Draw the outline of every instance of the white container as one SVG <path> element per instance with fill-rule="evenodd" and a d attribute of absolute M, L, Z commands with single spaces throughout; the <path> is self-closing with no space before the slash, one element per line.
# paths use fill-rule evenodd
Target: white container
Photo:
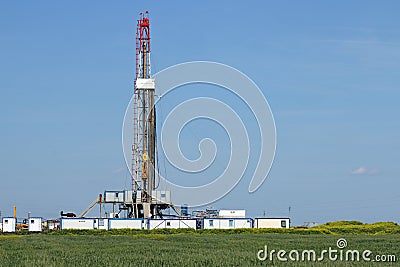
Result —
<path fill-rule="evenodd" d="M 166 220 L 162 219 L 149 219 L 148 222 L 148 228 L 149 230 L 158 229 L 162 229 L 166 228 Z M 179 226 L 179 221 L 178 224 Z"/>
<path fill-rule="evenodd" d="M 95 219 L 91 218 L 61 218 L 60 221 L 60 227 L 62 230 L 67 229 L 76 229 L 80 230 L 89 229 L 94 229 L 95 221 Z"/>
<path fill-rule="evenodd" d="M 246 216 L 246 211 L 244 210 L 220 210 L 219 213 L 218 212 L 220 218 L 245 218 Z"/>
<path fill-rule="evenodd" d="M 197 220 L 195 219 L 180 219 L 180 222 L 179 227 L 182 228 L 189 228 L 196 229 L 197 224 Z"/>
<path fill-rule="evenodd" d="M 217 218 L 205 218 L 207 219 L 203 219 L 203 229 L 219 229 L 220 227 L 220 223 L 221 219 Z"/>
<path fill-rule="evenodd" d="M 148 228 L 146 228 L 150 230 L 155 229 L 172 229 L 189 228 L 196 229 L 196 219 L 149 219 L 148 222 Z"/>
<path fill-rule="evenodd" d="M 95 218 L 94 225 L 94 229 L 107 230 L 108 230 L 108 218 L 97 218 L 96 220 Z"/>
<path fill-rule="evenodd" d="M 154 190 L 156 191 L 152 191 L 152 202 L 155 203 L 170 203 L 170 191 L 162 191 Z"/>
<path fill-rule="evenodd" d="M 284 228 L 288 229 L 290 226 L 290 219 L 288 218 L 255 218 L 254 223 L 254 227 L 257 228 Z"/>
<path fill-rule="evenodd" d="M 109 219 L 108 220 L 108 229 L 144 229 L 145 224 L 142 219 L 121 218 L 111 218 Z"/>
<path fill-rule="evenodd" d="M 234 228 L 253 228 L 253 220 L 248 218 L 244 218 L 246 219 L 234 219 Z"/>
<path fill-rule="evenodd" d="M 203 219 L 203 229 L 228 229 L 247 228 L 252 228 L 252 219 L 248 218 L 207 218 Z"/>
<path fill-rule="evenodd" d="M 60 220 L 56 219 L 52 219 L 54 220 L 47 220 L 47 229 L 50 230 L 59 230 L 60 228 Z"/>
<path fill-rule="evenodd" d="M 3 227 L 3 232 L 15 232 L 16 230 L 16 218 L 12 217 L 4 217 L 2 221 Z"/>
<path fill-rule="evenodd" d="M 31 232 L 41 232 L 42 230 L 42 218 L 36 217 L 30 217 L 28 220 L 28 231 Z"/>
<path fill-rule="evenodd" d="M 124 202 L 124 198 L 125 192 L 123 191 L 105 191 L 104 194 L 104 203 L 122 203 Z"/>

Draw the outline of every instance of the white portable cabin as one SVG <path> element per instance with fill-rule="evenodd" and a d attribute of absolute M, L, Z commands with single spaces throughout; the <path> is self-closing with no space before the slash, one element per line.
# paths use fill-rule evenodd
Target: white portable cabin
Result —
<path fill-rule="evenodd" d="M 104 194 L 104 203 L 123 203 L 125 198 L 125 192 L 123 191 L 105 191 Z"/>
<path fill-rule="evenodd" d="M 38 217 L 32 217 L 28 218 L 28 231 L 31 232 L 41 232 L 42 230 L 42 218 Z"/>
<path fill-rule="evenodd" d="M 197 221 L 196 219 L 181 219 L 175 218 L 177 219 L 149 219 L 148 222 L 148 228 L 146 228 L 150 230 L 155 229 L 168 229 L 166 228 L 172 229 L 189 228 L 196 229 Z"/>
<path fill-rule="evenodd" d="M 60 220 L 58 219 L 50 219 L 52 220 L 47 220 L 47 229 L 50 230 L 59 230 L 60 228 Z"/>
<path fill-rule="evenodd" d="M 204 218 L 203 221 L 202 226 L 203 224 L 203 229 L 228 229 L 247 228 L 253 228 L 253 220 L 250 218 Z"/>
<path fill-rule="evenodd" d="M 246 210 L 219 210 L 218 216 L 221 218 L 245 218 L 246 216 Z"/>
<path fill-rule="evenodd" d="M 195 219 L 181 219 L 179 220 L 180 224 L 180 228 L 189 228 L 196 229 L 197 227 L 197 220 Z"/>
<path fill-rule="evenodd" d="M 3 232 L 15 232 L 16 230 L 16 218 L 12 217 L 4 217 L 2 220 L 3 228 Z"/>
<path fill-rule="evenodd" d="M 89 229 L 94 229 L 95 225 L 95 220 L 97 220 L 98 219 L 88 218 L 60 218 L 60 228 L 61 230 L 68 229 L 76 229 L 80 230 Z"/>
<path fill-rule="evenodd" d="M 108 221 L 108 229 L 144 229 L 146 225 L 146 224 L 143 219 L 133 218 L 109 218 Z"/>
<path fill-rule="evenodd" d="M 108 230 L 108 218 L 98 218 L 94 220 L 94 229 L 107 230 Z"/>
<path fill-rule="evenodd" d="M 163 203 L 170 203 L 170 191 L 166 191 L 154 190 L 152 192 L 152 202 Z"/>
<path fill-rule="evenodd" d="M 290 227 L 290 219 L 288 218 L 255 218 L 254 221 L 254 228 L 284 228 L 289 229 Z"/>

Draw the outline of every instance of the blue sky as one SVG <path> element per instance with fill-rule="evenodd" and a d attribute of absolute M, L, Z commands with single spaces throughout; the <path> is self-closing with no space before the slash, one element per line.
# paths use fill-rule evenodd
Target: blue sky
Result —
<path fill-rule="evenodd" d="M 12 205 L 18 205 L 18 216 L 23 218 L 29 210 L 34 216 L 57 217 L 59 210 L 80 212 L 100 193 L 107 189 L 121 189 L 129 186 L 129 175 L 122 170 L 124 162 L 121 144 L 121 127 L 126 106 L 131 96 L 134 71 L 135 28 L 138 15 L 143 10 L 150 10 L 152 42 L 152 67 L 153 73 L 175 64 L 195 60 L 206 60 L 220 62 L 236 68 L 254 80 L 266 96 L 273 112 L 277 129 L 277 148 L 275 162 L 267 180 L 257 192 L 248 195 L 247 188 L 251 177 L 245 177 L 231 193 L 212 205 L 217 208 L 243 208 L 252 216 L 287 216 L 290 205 L 293 224 L 299 225 L 306 221 L 360 220 L 365 222 L 382 221 L 399 221 L 400 126 L 399 120 L 400 78 L 400 22 L 398 1 L 335 1 L 330 3 L 313 1 L 282 2 L 262 1 L 200 1 L 196 2 L 180 1 L 1 1 L 0 6 L 0 180 L 0 209 L 5 217 L 12 214 Z M 186 144 L 194 144 L 188 134 Z M 216 129 L 214 135 L 219 136 L 220 129 Z M 206 88 L 204 94 L 213 92 Z"/>

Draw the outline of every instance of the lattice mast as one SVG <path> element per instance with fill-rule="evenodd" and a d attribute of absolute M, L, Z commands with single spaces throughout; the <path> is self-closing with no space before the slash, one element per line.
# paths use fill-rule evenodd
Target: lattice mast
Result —
<path fill-rule="evenodd" d="M 140 14 L 140 18 L 137 22 L 136 43 L 136 76 L 134 90 L 134 140 L 132 148 L 132 188 L 136 199 L 144 205 L 141 208 L 145 218 L 149 216 L 150 204 L 146 205 L 146 203 L 151 203 L 151 194 L 155 186 L 155 146 L 156 142 L 155 133 L 155 120 L 154 97 L 154 92 L 155 88 L 154 79 L 151 79 L 150 56 L 151 47 L 150 44 L 150 24 L 147 11 Z"/>

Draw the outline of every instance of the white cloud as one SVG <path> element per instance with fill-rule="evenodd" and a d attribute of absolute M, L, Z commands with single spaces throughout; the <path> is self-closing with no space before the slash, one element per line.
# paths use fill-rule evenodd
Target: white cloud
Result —
<path fill-rule="evenodd" d="M 357 169 L 352 171 L 351 174 L 360 175 L 365 174 L 367 173 L 367 169 L 364 167 L 362 166 Z"/>
<path fill-rule="evenodd" d="M 356 175 L 372 175 L 379 174 L 380 172 L 380 170 L 376 168 L 368 169 L 366 167 L 362 166 L 358 168 L 352 171 L 351 170 L 351 174 Z"/>

